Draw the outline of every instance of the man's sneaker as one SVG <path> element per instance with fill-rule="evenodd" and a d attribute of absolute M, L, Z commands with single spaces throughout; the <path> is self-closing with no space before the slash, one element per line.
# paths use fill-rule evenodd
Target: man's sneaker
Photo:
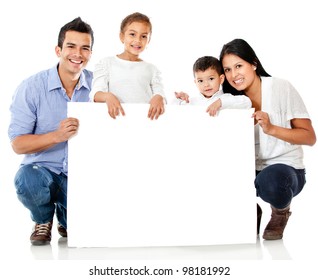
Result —
<path fill-rule="evenodd" d="M 45 224 L 35 224 L 33 231 L 30 237 L 31 244 L 34 245 L 44 245 L 49 244 L 51 240 L 51 236 L 52 222 L 49 222 Z"/>
<path fill-rule="evenodd" d="M 58 223 L 57 229 L 58 229 L 59 234 L 63 237 L 67 237 L 67 231 L 62 225 Z"/>

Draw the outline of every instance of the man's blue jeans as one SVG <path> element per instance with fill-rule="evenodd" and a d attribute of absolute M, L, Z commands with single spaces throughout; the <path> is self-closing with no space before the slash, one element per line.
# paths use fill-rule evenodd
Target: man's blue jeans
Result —
<path fill-rule="evenodd" d="M 49 222 L 53 220 L 54 214 L 56 211 L 56 216 L 59 223 L 66 229 L 67 227 L 67 176 L 63 174 L 57 174 L 43 167 L 37 165 L 30 164 L 20 167 L 15 177 L 15 185 L 18 198 L 26 208 L 30 210 L 32 220 L 37 223 L 41 224 Z"/>
<path fill-rule="evenodd" d="M 265 168 L 261 171 L 256 172 L 255 186 L 256 188 L 257 194 L 263 201 L 270 203 L 274 207 L 278 209 L 282 209 L 290 205 L 293 198 L 301 192 L 306 182 L 305 175 L 305 169 L 296 169 L 290 166 L 283 164 L 275 164 Z"/>

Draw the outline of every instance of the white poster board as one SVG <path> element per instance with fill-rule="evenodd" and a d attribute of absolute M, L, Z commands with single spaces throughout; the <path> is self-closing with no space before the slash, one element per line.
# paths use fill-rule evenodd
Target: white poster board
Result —
<path fill-rule="evenodd" d="M 68 103 L 68 116 L 79 118 L 80 124 L 79 133 L 69 141 L 68 211 L 68 247 L 132 247 L 155 246 L 182 246 L 251 243 L 256 243 L 256 200 L 254 184 L 255 171 L 254 162 L 254 139 L 252 110 L 222 110 L 217 117 L 210 117 L 202 106 L 179 106 L 167 105 L 165 113 L 157 120 L 147 119 L 148 105 L 122 104 L 127 115 L 113 119 L 108 115 L 106 103 Z"/>

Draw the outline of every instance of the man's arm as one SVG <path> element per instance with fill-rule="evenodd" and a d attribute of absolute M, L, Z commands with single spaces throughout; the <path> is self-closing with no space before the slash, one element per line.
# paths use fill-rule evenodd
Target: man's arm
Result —
<path fill-rule="evenodd" d="M 62 121 L 61 121 L 59 126 L 57 130 L 44 134 L 29 134 L 18 136 L 12 140 L 11 144 L 14 151 L 18 154 L 28 154 L 40 152 L 45 150 L 59 143 L 67 141 L 71 137 L 78 131 L 79 121 L 75 118 L 68 118 Z"/>

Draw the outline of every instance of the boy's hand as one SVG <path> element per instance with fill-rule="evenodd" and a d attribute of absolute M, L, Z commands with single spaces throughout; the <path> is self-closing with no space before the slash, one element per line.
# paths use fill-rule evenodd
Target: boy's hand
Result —
<path fill-rule="evenodd" d="M 175 92 L 175 97 L 178 99 L 180 99 L 186 102 L 187 103 L 189 103 L 189 95 L 187 93 L 183 92 Z"/>
<path fill-rule="evenodd" d="M 221 99 L 218 99 L 218 100 L 214 102 L 210 105 L 208 107 L 206 111 L 207 112 L 208 112 L 210 116 L 216 116 L 217 114 L 217 113 L 222 106 L 222 104 Z"/>

